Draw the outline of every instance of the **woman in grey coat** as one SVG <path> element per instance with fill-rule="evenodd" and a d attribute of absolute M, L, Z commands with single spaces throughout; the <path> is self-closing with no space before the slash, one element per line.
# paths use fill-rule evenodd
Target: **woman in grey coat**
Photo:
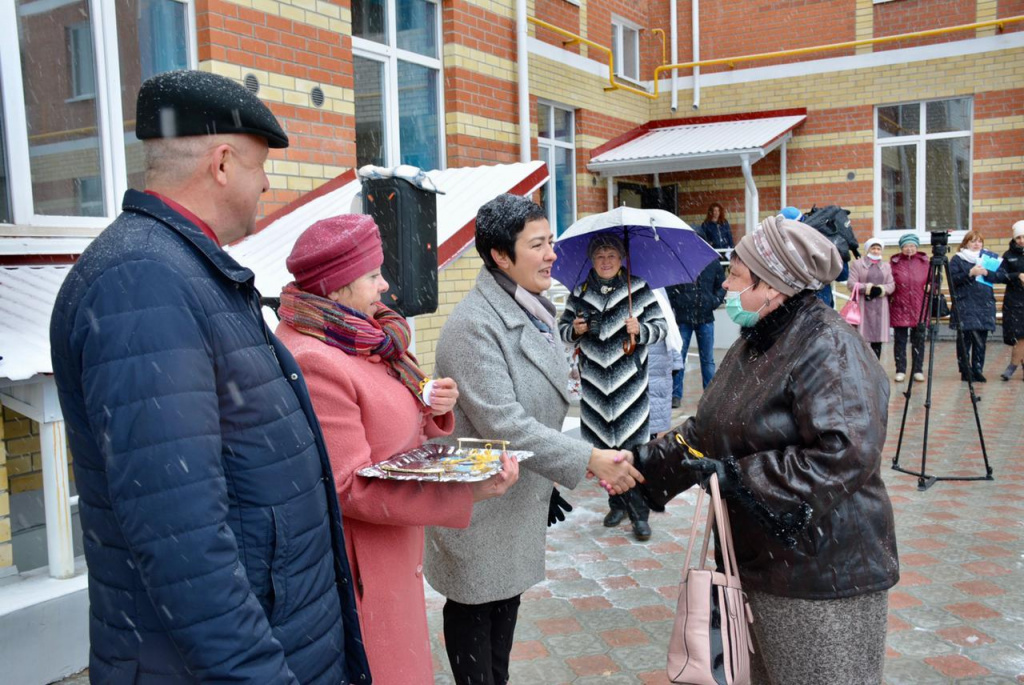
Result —
<path fill-rule="evenodd" d="M 543 209 L 525 197 L 503 194 L 483 206 L 476 217 L 476 247 L 485 263 L 471 292 L 455 308 L 443 328 L 437 347 L 436 375 L 455 379 L 461 392 L 455 410 L 456 436 L 509 441 L 509 449 L 532 451 L 535 455 L 521 464 L 519 480 L 502 498 L 475 503 L 469 529 L 427 528 L 425 575 L 431 586 L 448 599 L 443 610 L 446 648 L 456 683 L 500 685 L 508 681 L 508 667 L 520 595 L 545 577 L 544 555 L 549 506 L 554 482 L 573 489 L 589 471 L 614 495 L 631 489 L 641 476 L 632 466 L 630 453 L 622 450 L 601 450 L 562 434 L 561 427 L 569 406 L 568 382 L 569 364 L 557 335 L 554 306 L 540 294 L 551 286 L 551 267 L 555 259 L 553 237 Z"/>

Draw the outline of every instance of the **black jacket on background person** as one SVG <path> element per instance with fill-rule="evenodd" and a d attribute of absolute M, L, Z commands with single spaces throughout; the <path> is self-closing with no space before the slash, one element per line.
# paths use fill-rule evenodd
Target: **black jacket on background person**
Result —
<path fill-rule="evenodd" d="M 705 455 L 725 462 L 726 471 L 739 490 L 727 499 L 738 565 L 745 588 L 781 596 L 816 600 L 850 597 L 887 589 L 898 583 L 899 571 L 893 513 L 880 471 L 888 417 L 889 384 L 883 368 L 858 333 L 808 290 L 794 296 L 749 330 L 732 346 L 703 395 L 695 415 L 666 436 L 636 450 L 647 482 L 642 487 L 653 506 L 661 506 L 696 483 L 700 475 L 681 464 L 688 456 L 677 436 Z"/>
<path fill-rule="evenodd" d="M 717 222 L 709 221 L 704 221 L 697 230 L 698 234 L 715 249 L 730 249 L 735 247 L 730 225 L 728 221 Z"/>
<path fill-rule="evenodd" d="M 694 326 L 714 322 L 714 311 L 721 305 L 725 298 L 725 291 L 722 287 L 725 279 L 724 271 L 719 261 L 715 260 L 704 269 L 693 283 L 670 286 L 665 289 L 677 323 Z"/>
<path fill-rule="evenodd" d="M 1007 277 L 1007 283 L 1002 305 L 1002 325 L 1004 342 L 1008 345 L 1013 345 L 1019 340 L 1024 339 L 1024 284 L 1020 280 L 1019 275 L 1024 272 L 1024 248 L 1011 243 L 1009 248 L 1003 255 L 1002 269 Z"/>
<path fill-rule="evenodd" d="M 953 255 L 949 262 L 949 271 L 954 293 L 952 300 L 952 324 L 959 320 L 964 331 L 996 331 L 996 305 L 993 287 L 982 283 L 969 273 L 973 265 L 957 255 Z M 1001 268 L 983 277 L 990 283 L 1007 283 L 1006 271 Z M 987 250 L 983 252 L 987 256 L 996 256 Z"/>

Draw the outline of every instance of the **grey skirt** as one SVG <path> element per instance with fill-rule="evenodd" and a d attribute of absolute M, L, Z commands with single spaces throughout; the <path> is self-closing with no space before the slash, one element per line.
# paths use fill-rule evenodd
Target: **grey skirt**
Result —
<path fill-rule="evenodd" d="M 754 619 L 753 630 L 756 651 L 751 660 L 753 685 L 874 685 L 882 682 L 887 628 L 887 590 L 849 598 L 829 600 L 809 600 L 781 597 L 750 590 L 748 596 Z"/>

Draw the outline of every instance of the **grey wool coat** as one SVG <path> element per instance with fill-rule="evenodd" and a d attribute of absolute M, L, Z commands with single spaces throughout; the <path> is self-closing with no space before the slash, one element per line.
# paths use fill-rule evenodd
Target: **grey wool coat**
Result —
<path fill-rule="evenodd" d="M 454 308 L 440 335 L 436 355 L 436 377 L 452 377 L 458 384 L 460 394 L 455 409 L 455 437 L 508 439 L 511 449 L 532 451 L 535 456 L 521 463 L 519 480 L 503 496 L 476 503 L 468 529 L 426 528 L 425 576 L 430 585 L 445 597 L 466 604 L 478 604 L 515 597 L 544 579 L 547 514 L 553 483 L 573 489 L 584 477 L 591 452 L 590 445 L 560 433 L 570 403 L 567 386 L 569 367 L 562 343 L 552 345 L 531 322 L 525 312 L 484 267 L 468 296 Z"/>

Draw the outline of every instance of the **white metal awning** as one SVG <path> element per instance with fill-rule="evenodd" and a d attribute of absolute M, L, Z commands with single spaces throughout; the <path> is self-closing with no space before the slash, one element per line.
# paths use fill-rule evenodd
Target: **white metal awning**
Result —
<path fill-rule="evenodd" d="M 622 144 L 603 151 L 589 162 L 588 169 L 606 176 L 617 176 L 675 172 L 724 167 L 741 166 L 744 160 L 751 164 L 763 158 L 791 137 L 793 129 L 806 119 L 805 114 L 674 125 L 651 128 Z"/>

